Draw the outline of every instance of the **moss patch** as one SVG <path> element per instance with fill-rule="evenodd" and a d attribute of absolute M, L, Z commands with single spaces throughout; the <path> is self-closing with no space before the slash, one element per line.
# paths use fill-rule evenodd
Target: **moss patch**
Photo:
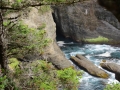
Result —
<path fill-rule="evenodd" d="M 9 60 L 9 64 L 7 65 L 11 68 L 9 69 L 15 70 L 15 69 L 19 64 L 20 62 L 15 58 L 10 58 Z"/>
<path fill-rule="evenodd" d="M 109 39 L 105 37 L 99 36 L 100 37 L 89 39 L 85 39 L 86 42 L 93 43 L 100 43 L 105 42 L 109 42 Z"/>

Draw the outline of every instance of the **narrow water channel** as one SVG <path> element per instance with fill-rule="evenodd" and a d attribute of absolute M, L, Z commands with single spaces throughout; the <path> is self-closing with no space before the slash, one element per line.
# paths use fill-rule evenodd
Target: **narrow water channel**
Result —
<path fill-rule="evenodd" d="M 101 61 L 102 60 L 104 59 L 108 61 L 109 62 L 113 62 L 120 63 L 120 47 L 116 47 L 108 45 L 99 45 L 91 44 L 81 45 L 78 43 L 73 42 L 67 39 L 60 38 L 56 39 L 58 40 L 57 42 L 59 46 L 64 53 L 67 59 L 71 58 L 69 57 L 71 56 L 75 56 L 77 54 L 81 54 L 83 55 L 91 61 L 96 65 L 101 68 L 99 65 Z M 109 79 L 105 79 L 94 77 L 85 72 L 81 80 L 80 81 L 80 86 L 78 90 L 103 90 L 106 84 L 115 82 L 119 82 L 116 80 L 115 81 L 115 77 L 113 73 L 108 72 L 110 76 L 110 78 Z"/>

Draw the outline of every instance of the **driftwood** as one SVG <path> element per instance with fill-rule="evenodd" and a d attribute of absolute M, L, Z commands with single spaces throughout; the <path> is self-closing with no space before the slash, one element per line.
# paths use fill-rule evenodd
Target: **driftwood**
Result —
<path fill-rule="evenodd" d="M 108 78 L 109 76 L 105 71 L 99 68 L 91 62 L 88 60 L 86 60 L 88 59 L 83 56 L 78 54 L 77 53 L 76 57 L 72 57 L 70 58 L 72 61 L 74 63 L 78 66 L 83 70 L 94 76 L 102 78 Z"/>
<path fill-rule="evenodd" d="M 115 73 L 115 77 L 120 83 L 120 65 L 119 65 L 115 63 L 106 62 L 102 62 L 101 64 L 100 62 L 100 66 L 105 69 L 111 72 Z"/>

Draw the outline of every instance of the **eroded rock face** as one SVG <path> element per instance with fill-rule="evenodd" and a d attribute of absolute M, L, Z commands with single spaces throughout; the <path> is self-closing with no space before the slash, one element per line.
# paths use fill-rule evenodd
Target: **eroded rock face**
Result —
<path fill-rule="evenodd" d="M 35 8 L 31 8 L 31 10 L 28 14 L 28 17 L 24 18 L 26 17 L 23 18 L 24 23 L 26 23 L 29 27 L 36 28 L 40 26 L 41 24 L 45 24 L 46 25 L 45 29 L 46 33 L 46 36 L 45 37 L 50 39 L 51 41 L 46 48 L 44 48 L 43 58 L 54 64 L 57 68 L 62 69 L 70 67 L 74 67 L 73 66 L 65 57 L 63 53 L 60 49 L 56 43 L 56 30 L 55 23 L 54 23 L 51 10 L 43 14 L 40 14 L 38 10 Z M 35 57 L 38 59 L 37 57 L 39 56 Z"/>
<path fill-rule="evenodd" d="M 66 37 L 72 38 L 74 40 L 80 42 L 83 40 L 81 39 L 92 38 L 97 38 L 98 36 L 102 36 L 115 41 L 119 39 L 120 38 L 119 33 L 120 35 L 120 24 L 119 22 L 113 14 L 101 6 L 100 6 L 96 0 L 90 0 L 92 1 L 88 1 L 81 3 L 77 3 L 73 5 L 71 5 L 57 6 L 53 7 L 54 12 L 53 13 L 54 19 L 56 23 L 58 32 L 62 34 Z"/>

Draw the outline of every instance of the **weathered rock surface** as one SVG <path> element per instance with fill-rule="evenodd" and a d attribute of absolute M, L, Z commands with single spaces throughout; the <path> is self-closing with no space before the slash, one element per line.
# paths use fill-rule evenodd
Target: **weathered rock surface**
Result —
<path fill-rule="evenodd" d="M 115 63 L 106 62 L 102 62 L 101 64 L 100 62 L 100 66 L 105 69 L 111 72 L 115 73 L 115 77 L 120 83 L 120 65 L 119 65 Z"/>
<path fill-rule="evenodd" d="M 39 12 L 36 8 L 31 8 L 31 10 L 28 14 L 28 17 L 24 17 L 23 19 L 24 23 L 26 23 L 29 27 L 36 28 L 40 26 L 41 24 L 45 24 L 46 25 L 45 29 L 46 33 L 46 36 L 45 37 L 50 39 L 51 41 L 48 46 L 44 49 L 44 53 L 43 56 L 44 54 L 43 58 L 54 64 L 57 68 L 62 69 L 70 67 L 74 67 L 73 66 L 65 57 L 63 53 L 60 49 L 56 43 L 56 30 L 55 23 L 54 23 L 51 10 L 45 13 L 41 14 Z M 38 59 L 37 57 L 39 56 L 35 57 Z"/>
<path fill-rule="evenodd" d="M 62 34 L 66 37 L 72 38 L 72 39 L 76 41 L 81 42 L 82 39 L 91 38 L 97 38 L 98 36 L 102 36 L 107 38 L 111 40 L 117 41 L 120 37 L 120 24 L 119 22 L 113 14 L 105 9 L 106 8 L 101 7 L 96 0 L 92 0 L 81 3 L 77 3 L 73 5 L 71 5 L 57 6 L 53 7 L 54 12 L 53 13 L 54 19 L 56 23 L 57 27 L 57 31 Z"/>
<path fill-rule="evenodd" d="M 101 69 L 96 66 L 91 62 L 88 60 L 86 60 L 88 59 L 83 56 L 78 54 L 78 55 L 75 56 L 77 57 L 71 57 L 70 59 L 78 66 L 85 71 L 94 76 L 102 78 L 108 78 L 109 76 L 105 71 Z"/>

